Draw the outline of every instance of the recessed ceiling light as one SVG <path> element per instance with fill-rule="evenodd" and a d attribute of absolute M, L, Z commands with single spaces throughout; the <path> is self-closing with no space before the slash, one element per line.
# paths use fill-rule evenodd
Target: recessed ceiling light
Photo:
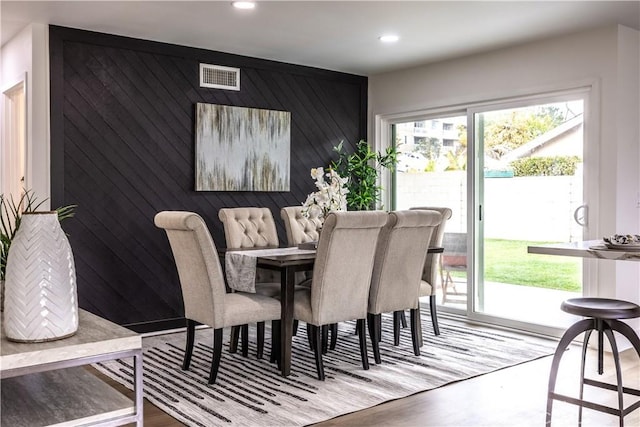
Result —
<path fill-rule="evenodd" d="M 399 40 L 399 36 L 394 34 L 386 34 L 388 35 L 383 35 L 379 37 L 379 40 L 385 43 L 391 43 L 396 42 Z"/>
<path fill-rule="evenodd" d="M 256 5 L 255 2 L 249 1 L 234 1 L 232 4 L 235 8 L 240 9 L 254 9 Z"/>

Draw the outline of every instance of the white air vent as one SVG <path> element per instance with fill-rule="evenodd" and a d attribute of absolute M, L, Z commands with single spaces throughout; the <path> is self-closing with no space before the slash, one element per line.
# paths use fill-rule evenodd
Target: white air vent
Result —
<path fill-rule="evenodd" d="M 200 63 L 200 86 L 202 87 L 224 89 L 240 91 L 240 70 L 241 69 L 216 65 L 204 64 Z"/>

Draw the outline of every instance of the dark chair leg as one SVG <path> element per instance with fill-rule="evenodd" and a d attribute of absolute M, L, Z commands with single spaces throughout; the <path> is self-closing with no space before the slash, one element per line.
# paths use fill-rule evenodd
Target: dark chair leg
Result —
<path fill-rule="evenodd" d="M 377 325 L 376 324 L 377 331 L 379 331 L 377 335 L 377 341 L 380 342 L 382 341 L 382 317 L 381 315 L 376 317 L 376 321 Z"/>
<path fill-rule="evenodd" d="M 297 334 L 299 323 L 300 322 L 296 319 L 294 319 L 293 324 L 293 328 L 292 335 L 294 336 L 298 335 Z"/>
<path fill-rule="evenodd" d="M 329 325 L 324 325 L 321 327 L 322 335 L 322 352 L 323 354 L 327 354 L 328 350 L 328 344 L 329 339 L 328 335 L 329 331 Z"/>
<path fill-rule="evenodd" d="M 430 302 L 430 310 L 434 333 L 437 337 L 440 333 L 437 316 L 437 307 L 436 297 L 435 295 L 431 295 L 429 300 Z"/>
<path fill-rule="evenodd" d="M 231 329 L 230 335 L 230 339 L 229 352 L 232 353 L 236 353 L 240 334 L 240 326 L 232 326 Z"/>
<path fill-rule="evenodd" d="M 248 324 L 246 324 L 241 326 L 242 349 L 242 356 L 247 358 L 248 354 Z"/>
<path fill-rule="evenodd" d="M 372 347 L 374 356 L 374 360 L 376 364 L 380 364 L 381 360 L 379 348 L 379 343 L 378 336 L 381 332 L 378 328 L 379 323 L 377 318 L 382 315 L 380 314 L 368 313 L 367 318 L 367 323 L 369 331 L 369 335 L 372 343 Z"/>
<path fill-rule="evenodd" d="M 363 368 L 365 370 L 369 370 L 369 365 L 367 349 L 366 340 L 366 330 L 365 319 L 357 319 L 357 323 L 356 326 L 359 332 L 359 336 L 360 348 L 361 355 Z"/>
<path fill-rule="evenodd" d="M 257 325 L 257 358 L 262 360 L 263 356 L 264 345 L 265 329 L 265 322 L 258 322 Z"/>
<path fill-rule="evenodd" d="M 322 357 L 322 327 L 314 325 L 310 325 L 310 330 L 312 337 L 317 374 L 319 380 L 324 381 L 325 377 Z"/>
<path fill-rule="evenodd" d="M 394 337 L 394 346 L 398 346 L 400 342 L 400 329 L 401 317 L 402 311 L 394 311 L 393 314 Z"/>
<path fill-rule="evenodd" d="M 279 352 L 280 354 L 280 339 L 281 341 L 280 332 L 280 320 L 273 320 L 271 324 L 272 334 L 271 354 L 270 359 L 271 363 L 280 361 Z"/>
<path fill-rule="evenodd" d="M 400 317 L 402 328 L 406 328 L 407 326 L 406 316 L 404 311 L 401 311 L 401 315 Z"/>
<path fill-rule="evenodd" d="M 331 339 L 331 340 L 329 348 L 331 350 L 335 350 L 337 342 L 338 328 L 338 323 L 334 323 L 330 325 Z"/>
<path fill-rule="evenodd" d="M 214 330 L 213 354 L 212 359 L 211 368 L 208 381 L 209 384 L 214 384 L 216 380 L 220 362 L 221 358 L 223 342 L 223 329 L 219 328 Z"/>
<path fill-rule="evenodd" d="M 186 342 L 185 353 L 183 361 L 182 370 L 188 370 L 190 363 L 192 355 L 194 345 L 195 325 L 196 321 L 187 318 L 187 327 L 186 331 L 187 333 Z"/>
<path fill-rule="evenodd" d="M 418 334 L 419 346 L 422 347 L 423 345 L 423 335 L 421 319 L 421 305 L 418 301 L 417 319 Z"/>
<path fill-rule="evenodd" d="M 417 309 L 411 309 L 410 313 L 411 327 L 411 331 L 414 354 L 417 356 L 421 355 L 420 354 L 420 344 L 419 335 L 420 331 L 418 325 L 420 321 L 420 317 L 419 308 Z"/>
<path fill-rule="evenodd" d="M 307 332 L 307 336 L 309 344 L 310 350 L 314 350 L 314 342 L 313 329 L 311 324 L 307 323 L 307 328 L 306 326 Z"/>

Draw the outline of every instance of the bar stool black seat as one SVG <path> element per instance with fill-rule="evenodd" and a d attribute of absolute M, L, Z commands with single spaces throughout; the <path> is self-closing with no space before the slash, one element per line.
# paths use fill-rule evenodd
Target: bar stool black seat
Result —
<path fill-rule="evenodd" d="M 640 340 L 632 328 L 620 320 L 640 317 L 640 306 L 630 302 L 612 299 L 584 297 L 569 299 L 562 303 L 561 308 L 565 312 L 586 318 L 572 325 L 563 335 L 558 345 L 553 358 L 550 374 L 548 390 L 546 417 L 546 425 L 550 426 L 551 422 L 553 400 L 563 401 L 579 406 L 578 424 L 582 424 L 582 407 L 619 416 L 619 426 L 624 426 L 624 417 L 631 412 L 640 407 L 640 400 L 624 408 L 623 397 L 625 393 L 640 397 L 640 390 L 623 387 L 618 348 L 612 331 L 618 332 L 629 340 L 640 358 Z M 560 361 L 565 351 L 571 342 L 583 332 L 586 332 L 583 343 L 580 380 L 580 394 L 577 398 L 555 393 L 555 387 Z M 598 374 L 603 375 L 603 336 L 606 335 L 610 343 L 616 370 L 617 384 L 611 384 L 585 378 L 585 363 L 588 342 L 591 334 L 595 329 L 598 333 Z M 618 409 L 588 401 L 583 399 L 584 385 L 602 388 L 618 392 Z"/>

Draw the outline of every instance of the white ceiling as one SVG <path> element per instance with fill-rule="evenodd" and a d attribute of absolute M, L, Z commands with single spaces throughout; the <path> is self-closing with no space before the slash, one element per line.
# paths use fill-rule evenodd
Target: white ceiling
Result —
<path fill-rule="evenodd" d="M 1 0 L 0 8 L 2 22 L 1 39 L 3 44 L 30 22 L 52 24 L 208 49 L 364 75 L 370 75 L 560 35 L 616 23 L 640 30 L 640 1 L 337 1 L 259 1 L 256 8 L 250 11 L 233 9 L 230 1 L 11 1 Z M 383 45 L 377 38 L 388 31 L 398 34 L 401 40 L 392 45 Z"/>

